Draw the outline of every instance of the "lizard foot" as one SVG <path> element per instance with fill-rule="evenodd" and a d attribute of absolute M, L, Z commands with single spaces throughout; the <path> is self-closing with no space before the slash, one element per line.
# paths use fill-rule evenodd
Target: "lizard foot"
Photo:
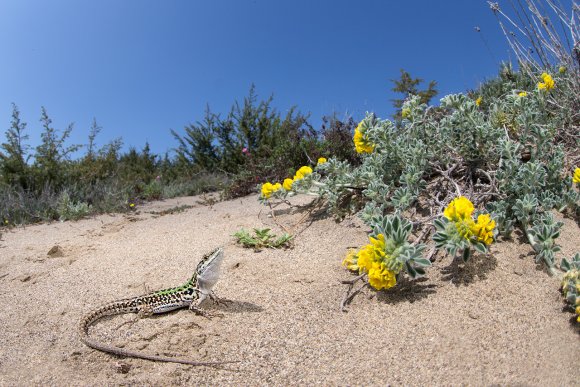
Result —
<path fill-rule="evenodd" d="M 223 314 L 215 312 L 211 312 L 200 308 L 196 306 L 191 306 L 190 305 L 189 310 L 197 314 L 207 318 L 210 319 L 214 317 L 223 317 Z"/>
<path fill-rule="evenodd" d="M 214 293 L 213 292 L 209 294 L 210 299 L 215 303 L 219 305 L 220 304 L 228 304 L 234 302 L 231 300 L 219 297 Z"/>

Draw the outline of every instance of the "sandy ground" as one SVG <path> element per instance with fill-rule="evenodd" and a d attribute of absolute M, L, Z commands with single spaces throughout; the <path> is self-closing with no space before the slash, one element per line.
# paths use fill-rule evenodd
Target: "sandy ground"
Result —
<path fill-rule="evenodd" d="M 141 206 L 135 214 L 105 215 L 81 221 L 38 225 L 7 231 L 0 242 L 0 385 L 289 385 L 294 384 L 363 385 L 525 385 L 552 386 L 579 385 L 580 334 L 570 320 L 571 313 L 563 312 L 558 280 L 537 269 L 529 246 L 515 241 L 496 244 L 490 256 L 475 258 L 466 265 L 453 263 L 449 257 L 440 257 L 423 280 L 397 290 L 379 293 L 367 290 L 355 297 L 345 313 L 338 308 L 347 287 L 340 282 L 354 277 L 339 265 L 348 248 L 365 245 L 367 228 L 355 217 L 338 224 L 329 218 L 318 218 L 301 224 L 293 249 L 256 252 L 236 245 L 231 235 L 240 228 L 276 226 L 254 196 L 207 206 L 199 197 L 177 199 Z M 92 327 L 90 335 L 106 343 L 156 354 L 171 354 L 201 360 L 240 360 L 222 369 L 122 358 L 90 349 L 78 340 L 76 328 L 82 315 L 103 303 L 185 283 L 203 254 L 222 244 L 226 254 L 222 277 L 216 287 L 217 294 L 231 302 L 224 304 L 207 303 L 206 308 L 223 316 L 209 319 L 184 310 L 134 321 L 134 314 L 103 319 Z M 560 242 L 564 256 L 571 257 L 580 244 L 579 228 L 573 221 L 566 219 Z M 278 212 L 277 220 L 291 228 L 304 213 L 297 209 Z M 185 204 L 194 206 L 182 212 L 164 215 L 151 213 Z M 49 250 L 58 245 L 61 250 L 48 256 Z"/>

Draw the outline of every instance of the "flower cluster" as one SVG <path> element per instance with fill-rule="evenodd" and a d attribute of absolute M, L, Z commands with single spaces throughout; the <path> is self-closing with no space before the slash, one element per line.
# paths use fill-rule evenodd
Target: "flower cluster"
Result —
<path fill-rule="evenodd" d="M 431 265 L 430 261 L 421 257 L 426 245 L 419 243 L 414 245 L 408 242 L 412 229 L 412 224 L 407 220 L 396 215 L 377 218 L 375 233 L 369 236 L 369 244 L 365 245 L 358 252 L 350 251 L 343 261 L 343 265 L 349 270 L 368 275 L 369 284 L 376 290 L 388 289 L 395 286 L 400 273 L 404 271 L 412 278 L 416 278 L 425 274 L 425 268 Z"/>
<path fill-rule="evenodd" d="M 310 166 L 303 166 L 298 169 L 292 179 L 287 178 L 281 183 L 278 182 L 273 184 L 269 182 L 264 183 L 261 187 L 261 199 L 268 199 L 276 192 L 284 190 L 284 192 L 291 191 L 294 182 L 301 180 L 308 176 L 312 174 L 313 170 Z M 327 159 L 321 158 L 318 161 L 319 165 L 324 163 Z"/>
<path fill-rule="evenodd" d="M 261 190 L 261 196 L 266 199 L 269 199 L 273 193 L 281 189 L 282 185 L 278 183 L 273 184 L 269 182 L 267 182 L 262 185 Z"/>
<path fill-rule="evenodd" d="M 573 183 L 578 184 L 580 184 L 580 168 L 576 168 L 573 175 Z"/>
<path fill-rule="evenodd" d="M 374 151 L 375 145 L 370 142 L 366 136 L 366 132 L 368 128 L 365 119 L 359 123 L 359 124 L 355 130 L 353 140 L 355 146 L 356 152 L 360 154 L 367 153 L 371 153 Z"/>
<path fill-rule="evenodd" d="M 436 248 L 444 248 L 454 256 L 459 249 L 463 251 L 463 260 L 467 261 L 471 255 L 471 246 L 484 254 L 487 250 L 486 246 L 488 246 L 494 241 L 494 232 L 496 224 L 489 214 L 482 214 L 478 215 L 477 220 L 473 220 L 474 207 L 470 200 L 465 197 L 461 196 L 451 201 L 444 211 L 443 217 L 434 221 L 434 224 L 437 231 L 433 238 L 436 243 Z"/>
<path fill-rule="evenodd" d="M 474 238 L 479 242 L 489 245 L 493 242 L 493 231 L 495 227 L 495 221 L 492 220 L 489 214 L 483 214 L 479 215 L 476 222 L 471 218 L 474 211 L 474 207 L 470 200 L 465 197 L 461 196 L 451 201 L 451 202 L 444 211 L 444 216 L 450 221 L 454 223 L 460 236 L 466 239 Z"/>
<path fill-rule="evenodd" d="M 377 290 L 388 289 L 396 285 L 396 275 L 400 272 L 402 265 L 385 252 L 385 240 L 383 234 L 378 234 L 376 238 L 369 237 L 370 243 L 360 249 L 358 253 L 350 252 L 344 260 L 342 264 L 350 270 L 357 271 L 361 274 L 367 272 L 370 285 Z"/>
<path fill-rule="evenodd" d="M 569 261 L 565 258 L 563 258 L 561 268 L 566 271 L 566 272 L 561 281 L 561 290 L 565 300 L 575 312 L 577 316 L 576 320 L 580 323 L 580 253 L 578 253 Z"/>
<path fill-rule="evenodd" d="M 555 87 L 555 83 L 552 77 L 548 74 L 544 72 L 544 73 L 540 74 L 543 81 L 538 83 L 537 86 L 539 90 L 544 90 L 548 91 L 554 88 Z"/>

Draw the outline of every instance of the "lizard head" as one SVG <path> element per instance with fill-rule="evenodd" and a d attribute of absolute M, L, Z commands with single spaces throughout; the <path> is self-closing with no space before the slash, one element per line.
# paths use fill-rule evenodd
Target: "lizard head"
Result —
<path fill-rule="evenodd" d="M 219 279 L 220 269 L 224 254 L 221 246 L 203 257 L 197 266 L 194 276 L 194 284 L 198 289 L 204 293 L 209 294 Z"/>

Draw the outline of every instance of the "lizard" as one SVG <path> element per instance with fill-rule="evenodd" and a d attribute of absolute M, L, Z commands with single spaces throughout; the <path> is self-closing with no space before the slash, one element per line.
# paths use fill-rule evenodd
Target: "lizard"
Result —
<path fill-rule="evenodd" d="M 139 317 L 145 317 L 154 314 L 159 314 L 186 307 L 198 314 L 204 315 L 208 314 L 198 307 L 207 298 L 217 299 L 214 295 L 212 289 L 217 282 L 223 257 L 223 248 L 219 247 L 204 256 L 198 264 L 192 277 L 184 284 L 177 287 L 160 290 L 136 297 L 123 299 L 111 302 L 89 312 L 82 317 L 78 327 L 78 331 L 81 341 L 91 348 L 116 355 L 139 358 L 155 361 L 180 363 L 196 366 L 214 366 L 227 363 L 231 363 L 234 361 L 212 362 L 196 361 L 179 357 L 158 356 L 108 345 L 97 341 L 89 336 L 89 327 L 103 317 L 128 313 L 137 313 Z"/>

